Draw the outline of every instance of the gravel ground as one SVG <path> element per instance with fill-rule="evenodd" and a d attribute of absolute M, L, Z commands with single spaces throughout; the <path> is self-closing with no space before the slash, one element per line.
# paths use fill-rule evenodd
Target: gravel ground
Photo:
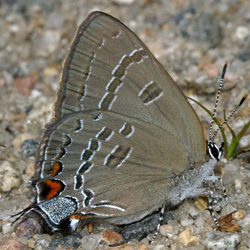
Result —
<path fill-rule="evenodd" d="M 32 237 L 32 232 L 25 234 L 22 229 L 14 230 L 4 218 L 21 210 L 29 205 L 32 199 L 32 193 L 29 187 L 29 182 L 34 174 L 35 150 L 44 126 L 51 116 L 51 111 L 62 63 L 78 25 L 93 9 L 109 13 L 123 22 L 139 36 L 186 94 L 202 103 L 205 107 L 212 110 L 220 75 L 225 61 L 230 62 L 218 109 L 218 116 L 223 118 L 223 110 L 230 112 L 241 99 L 243 95 L 249 92 L 250 84 L 250 5 L 248 0 L 199 1 L 195 0 L 113 0 L 95 1 L 81 0 L 68 1 L 16 0 L 0 0 L 0 143 L 6 147 L 0 147 L 0 249 L 106 249 L 110 243 L 104 235 L 100 233 L 102 226 L 94 230 L 95 234 L 87 235 L 86 231 L 63 238 L 59 235 L 36 234 Z M 129 245 L 122 245 L 119 249 L 227 249 L 250 249 L 250 205 L 249 198 L 250 156 L 247 150 L 229 161 L 223 159 L 217 168 L 221 174 L 232 204 L 236 211 L 230 218 L 223 219 L 230 223 L 229 230 L 216 231 L 208 211 L 200 209 L 202 202 L 207 200 L 201 198 L 197 201 L 186 201 L 173 210 L 174 219 L 161 228 L 161 234 L 151 246 L 145 246 L 146 240 L 130 240 Z M 237 114 L 228 122 L 237 134 L 250 119 L 250 103 L 247 99 Z M 193 105 L 207 132 L 210 119 L 200 107 Z M 250 144 L 249 130 L 240 142 L 240 148 Z M 227 206 L 223 205 L 222 211 L 218 208 L 218 216 L 225 215 Z M 227 138 L 231 140 L 230 130 L 226 130 Z M 40 226 L 36 225 L 34 230 L 39 234 Z M 220 134 L 216 139 L 221 142 Z"/>

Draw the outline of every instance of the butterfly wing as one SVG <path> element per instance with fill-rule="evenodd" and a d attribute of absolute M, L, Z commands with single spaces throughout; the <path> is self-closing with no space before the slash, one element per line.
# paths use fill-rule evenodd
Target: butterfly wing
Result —
<path fill-rule="evenodd" d="M 104 13 L 98 12 L 93 12 L 87 18 L 79 27 L 77 31 L 65 61 L 54 107 L 54 119 L 60 118 L 65 114 L 79 110 L 111 110 L 115 112 L 139 119 L 162 128 L 168 131 L 181 141 L 189 155 L 189 161 L 190 165 L 195 165 L 204 161 L 206 149 L 206 147 L 203 129 L 200 123 L 199 119 L 186 98 L 172 79 L 148 49 L 136 35 L 123 24 L 116 19 Z"/>
<path fill-rule="evenodd" d="M 110 217 L 111 222 L 122 223 L 128 223 L 142 218 L 162 205 L 167 195 L 173 186 L 171 178 L 185 170 L 188 163 L 188 155 L 180 141 L 176 140 L 172 134 L 156 126 L 143 121 L 110 111 L 79 111 L 65 115 L 55 123 L 50 125 L 45 132 L 43 140 L 45 143 L 43 147 L 44 152 L 40 155 L 41 179 L 38 179 L 38 186 L 41 186 L 41 181 L 58 179 L 66 185 L 61 195 L 74 197 L 80 205 L 78 211 L 87 215 L 92 214 L 96 217 L 103 218 Z M 39 203 L 47 199 L 43 188 L 39 188 Z M 59 164 L 61 166 L 60 170 L 56 171 Z M 166 144 L 166 139 L 172 142 Z M 177 164 L 181 167 L 176 168 Z"/>
<path fill-rule="evenodd" d="M 34 184 L 37 191 L 37 204 L 44 204 L 40 208 L 48 207 L 46 201 L 58 196 L 65 197 L 73 197 L 77 202 L 75 212 L 94 217 L 106 218 L 115 223 L 129 223 L 140 219 L 162 205 L 172 187 L 171 178 L 172 174 L 179 174 L 189 167 L 201 165 L 205 158 L 205 139 L 199 119 L 183 94 L 160 64 L 136 35 L 116 19 L 106 14 L 99 12 L 93 12 L 88 17 L 79 27 L 65 61 L 54 106 L 54 113 L 52 122 L 46 129 L 40 144 L 39 154 L 37 160 L 37 175 Z"/>

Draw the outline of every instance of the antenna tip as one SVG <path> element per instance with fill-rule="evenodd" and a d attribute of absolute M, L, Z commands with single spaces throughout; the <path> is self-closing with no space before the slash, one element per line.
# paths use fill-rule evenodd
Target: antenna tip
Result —
<path fill-rule="evenodd" d="M 228 65 L 228 61 L 226 61 L 223 68 L 221 78 L 221 84 L 223 84 L 223 82 L 226 71 Z"/>
<path fill-rule="evenodd" d="M 241 106 L 248 96 L 248 94 L 245 94 L 241 100 L 238 106 Z"/>

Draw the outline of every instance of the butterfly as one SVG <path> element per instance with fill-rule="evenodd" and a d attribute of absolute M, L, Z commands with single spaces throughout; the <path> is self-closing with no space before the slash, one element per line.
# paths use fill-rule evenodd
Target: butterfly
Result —
<path fill-rule="evenodd" d="M 37 216 L 41 217 L 50 231 L 55 232 L 64 228 L 75 230 L 90 221 L 103 220 L 120 225 L 138 221 L 160 208 L 162 211 L 178 204 L 185 199 L 197 197 L 205 192 L 203 183 L 213 178 L 214 167 L 223 154 L 223 145 L 219 147 L 211 140 L 206 141 L 202 125 L 197 115 L 180 89 L 140 39 L 126 26 L 110 15 L 100 12 L 93 12 L 79 25 L 65 60 L 54 103 L 52 120 L 46 126 L 40 142 L 36 162 L 36 173 L 32 184 L 35 190 L 35 202 L 21 212 L 19 217 Z"/>

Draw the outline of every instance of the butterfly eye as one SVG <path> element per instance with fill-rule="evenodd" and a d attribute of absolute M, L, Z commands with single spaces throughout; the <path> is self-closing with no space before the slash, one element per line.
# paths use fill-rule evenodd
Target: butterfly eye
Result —
<path fill-rule="evenodd" d="M 221 147 L 218 147 L 214 142 L 210 141 L 208 141 L 207 144 L 209 156 L 213 159 L 216 159 L 214 160 L 219 161 L 221 159 L 224 149 L 224 144 L 222 141 Z"/>

